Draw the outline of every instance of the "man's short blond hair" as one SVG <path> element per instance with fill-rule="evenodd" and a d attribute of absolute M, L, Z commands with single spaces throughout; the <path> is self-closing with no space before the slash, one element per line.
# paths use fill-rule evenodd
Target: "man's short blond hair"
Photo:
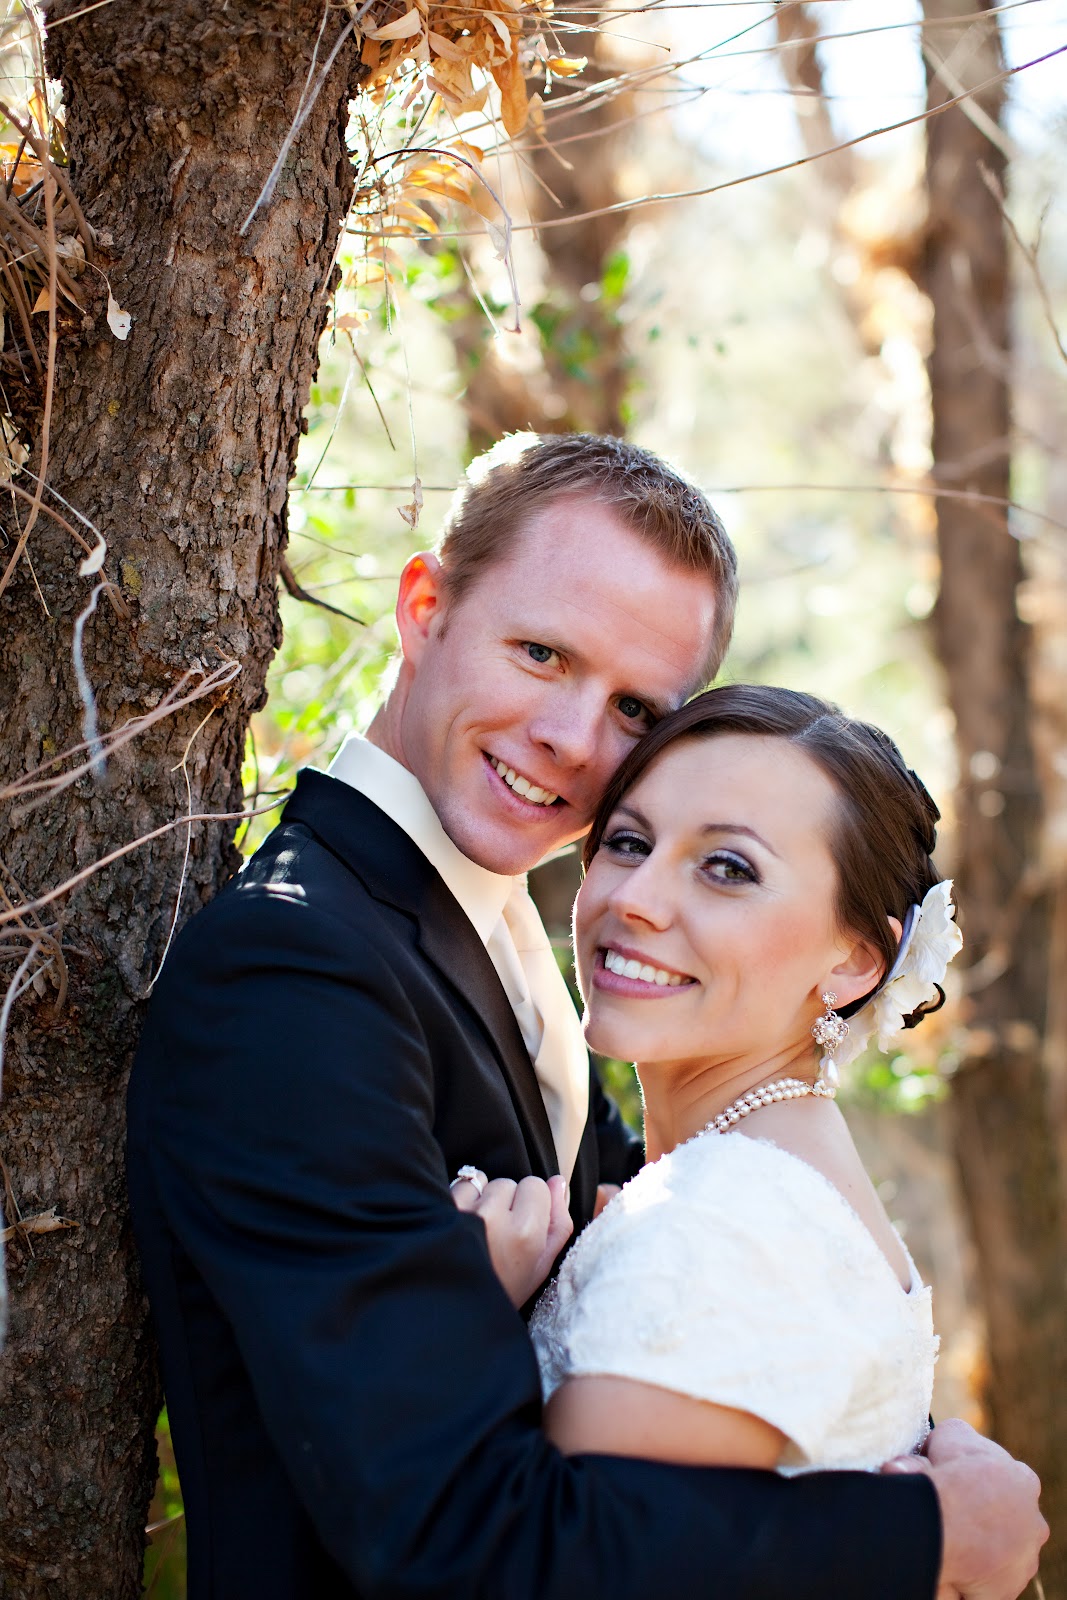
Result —
<path fill-rule="evenodd" d="M 458 600 L 490 566 L 505 559 L 532 516 L 565 497 L 585 496 L 612 510 L 628 528 L 661 552 L 666 562 L 708 577 L 717 595 L 715 622 L 706 665 L 708 681 L 718 671 L 732 634 L 738 587 L 736 555 L 722 522 L 701 490 L 653 453 L 615 437 L 576 433 L 554 435 L 524 433 L 509 435 L 472 462 L 452 502 L 437 547 L 449 600 Z"/>

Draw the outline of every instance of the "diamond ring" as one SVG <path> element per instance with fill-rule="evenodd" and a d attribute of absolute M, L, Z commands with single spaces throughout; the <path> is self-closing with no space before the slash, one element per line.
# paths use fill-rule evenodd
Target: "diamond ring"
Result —
<path fill-rule="evenodd" d="M 474 1188 L 479 1198 L 483 1195 L 486 1183 L 485 1179 L 478 1169 L 470 1165 L 464 1165 L 459 1168 L 456 1177 L 452 1181 L 449 1187 L 453 1189 L 460 1183 L 464 1181 L 470 1182 Z"/>

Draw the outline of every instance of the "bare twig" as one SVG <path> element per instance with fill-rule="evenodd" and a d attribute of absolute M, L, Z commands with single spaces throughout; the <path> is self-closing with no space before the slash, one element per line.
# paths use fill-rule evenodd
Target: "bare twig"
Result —
<path fill-rule="evenodd" d="M 1002 186 L 995 175 L 984 163 L 979 162 L 979 170 L 983 181 L 997 205 L 1005 225 L 1020 251 L 1030 271 L 1037 290 L 1043 313 L 1061 359 L 1067 364 L 1067 352 L 1057 324 L 1049 292 L 1038 263 L 1038 244 L 1028 245 L 1022 238 L 1014 221 L 1007 210 Z"/>
<path fill-rule="evenodd" d="M 239 236 L 245 236 L 259 209 L 269 202 L 290 150 L 306 121 L 345 42 L 354 32 L 356 19 L 350 19 L 342 29 L 313 86 L 311 80 L 317 59 L 319 47 L 331 10 L 328 4 L 324 10 L 323 20 L 315 43 L 307 79 L 299 101 L 297 111 L 266 181 L 250 212 L 239 230 Z M 373 0 L 366 0 L 358 15 L 363 17 Z"/>
<path fill-rule="evenodd" d="M 15 1002 L 32 982 L 32 976 L 27 977 L 40 950 L 44 941 L 38 938 L 30 947 L 7 989 L 0 1011 L 0 1098 L 2 1094 L 4 1054 L 7 1030 L 11 1011 Z M 3 911 L 0 915 L 0 923 L 12 914 Z"/>
<path fill-rule="evenodd" d="M 279 575 L 288 594 L 299 601 L 315 606 L 360 626 L 366 626 L 365 621 L 322 600 L 305 589 L 299 582 L 293 573 L 287 559 L 283 557 L 279 567 Z"/>
<path fill-rule="evenodd" d="M 190 735 L 180 761 L 173 771 L 181 771 L 185 782 L 187 797 L 187 817 L 188 823 L 178 890 L 176 895 L 173 915 L 164 948 L 155 973 L 149 982 L 146 994 L 151 994 L 161 972 L 175 933 L 187 874 L 191 842 L 192 791 L 187 762 L 194 740 L 217 708 L 212 707 Z"/>
<path fill-rule="evenodd" d="M 76 619 L 73 632 L 72 652 L 76 683 L 83 708 L 82 729 L 90 754 L 88 766 L 93 776 L 101 777 L 105 770 L 105 758 L 99 735 L 98 715 L 95 696 L 84 666 L 83 647 L 83 637 L 85 625 L 94 612 L 100 595 L 110 585 L 105 580 L 95 586 L 88 603 Z"/>
<path fill-rule="evenodd" d="M 240 662 L 226 661 L 210 672 L 197 668 L 186 673 L 152 710 L 121 724 L 119 728 L 100 736 L 105 756 L 110 756 L 156 723 L 208 695 L 226 689 L 241 672 Z M 0 801 L 34 795 L 39 798 L 24 803 L 12 816 L 18 820 L 40 803 L 67 788 L 91 770 L 91 758 L 66 772 L 50 777 L 42 776 L 58 766 L 92 747 L 86 741 L 51 758 L 0 789 Z M 187 693 L 187 685 L 198 676 L 202 681 Z"/>
<path fill-rule="evenodd" d="M 19 913 L 36 912 L 78 887 L 104 868 L 176 828 L 199 822 L 247 821 L 249 817 L 268 813 L 278 807 L 288 796 L 282 796 L 267 805 L 250 812 L 242 811 L 230 813 L 200 813 L 171 820 L 103 856 L 15 912 L 0 910 L 0 928 L 16 919 Z"/>
<path fill-rule="evenodd" d="M 970 96 L 979 94 L 1027 70 L 1067 53 L 1067 43 L 1024 63 L 1005 69 L 960 95 L 908 117 L 870 130 L 821 151 L 803 155 L 786 162 L 715 183 L 684 190 L 651 193 L 563 217 L 513 224 L 512 232 L 537 231 L 561 227 L 642 208 L 721 193 L 758 180 L 796 169 L 887 134 L 926 122 L 959 104 Z M 480 229 L 453 229 L 438 235 L 443 239 L 479 237 Z M 351 236 L 372 238 L 381 237 L 380 231 L 348 227 Z"/>
<path fill-rule="evenodd" d="M 41 428 L 40 457 L 40 479 L 29 513 L 4 574 L 0 578 L 0 595 L 2 595 L 25 548 L 39 513 L 43 494 L 43 481 L 46 477 L 49 457 L 51 417 L 53 408 L 57 341 L 56 304 L 57 292 L 57 264 L 54 219 L 54 187 L 51 162 L 45 168 L 44 191 L 48 241 L 48 261 L 49 267 L 48 346 L 45 397 Z"/>

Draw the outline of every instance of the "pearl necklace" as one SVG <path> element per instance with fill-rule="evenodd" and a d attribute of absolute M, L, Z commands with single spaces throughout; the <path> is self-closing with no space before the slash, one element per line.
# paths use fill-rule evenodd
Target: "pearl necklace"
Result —
<path fill-rule="evenodd" d="M 758 1108 L 777 1102 L 813 1095 L 833 1099 L 836 1093 L 836 1088 L 819 1083 L 813 1084 L 793 1077 L 785 1077 L 751 1090 L 739 1097 L 706 1124 L 705 1131 L 727 1132 L 743 1118 Z"/>

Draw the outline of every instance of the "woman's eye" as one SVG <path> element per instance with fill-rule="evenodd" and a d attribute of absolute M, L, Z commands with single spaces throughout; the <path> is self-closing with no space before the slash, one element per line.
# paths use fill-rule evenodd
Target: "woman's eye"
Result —
<path fill-rule="evenodd" d="M 756 883 L 760 881 L 759 874 L 753 865 L 742 856 L 729 851 L 718 851 L 706 859 L 703 864 L 706 871 L 716 882 L 729 884 Z"/>
<path fill-rule="evenodd" d="M 600 847 L 624 857 L 646 856 L 651 852 L 651 846 L 648 841 L 639 835 L 627 832 L 615 832 L 605 836 Z"/>
<path fill-rule="evenodd" d="M 551 648 L 536 642 L 526 642 L 525 649 L 532 660 L 539 664 L 546 664 L 558 653 Z"/>
<path fill-rule="evenodd" d="M 622 696 L 617 703 L 621 714 L 627 719 L 636 721 L 642 720 L 651 726 L 652 717 L 647 707 L 639 700 L 634 697 Z"/>

